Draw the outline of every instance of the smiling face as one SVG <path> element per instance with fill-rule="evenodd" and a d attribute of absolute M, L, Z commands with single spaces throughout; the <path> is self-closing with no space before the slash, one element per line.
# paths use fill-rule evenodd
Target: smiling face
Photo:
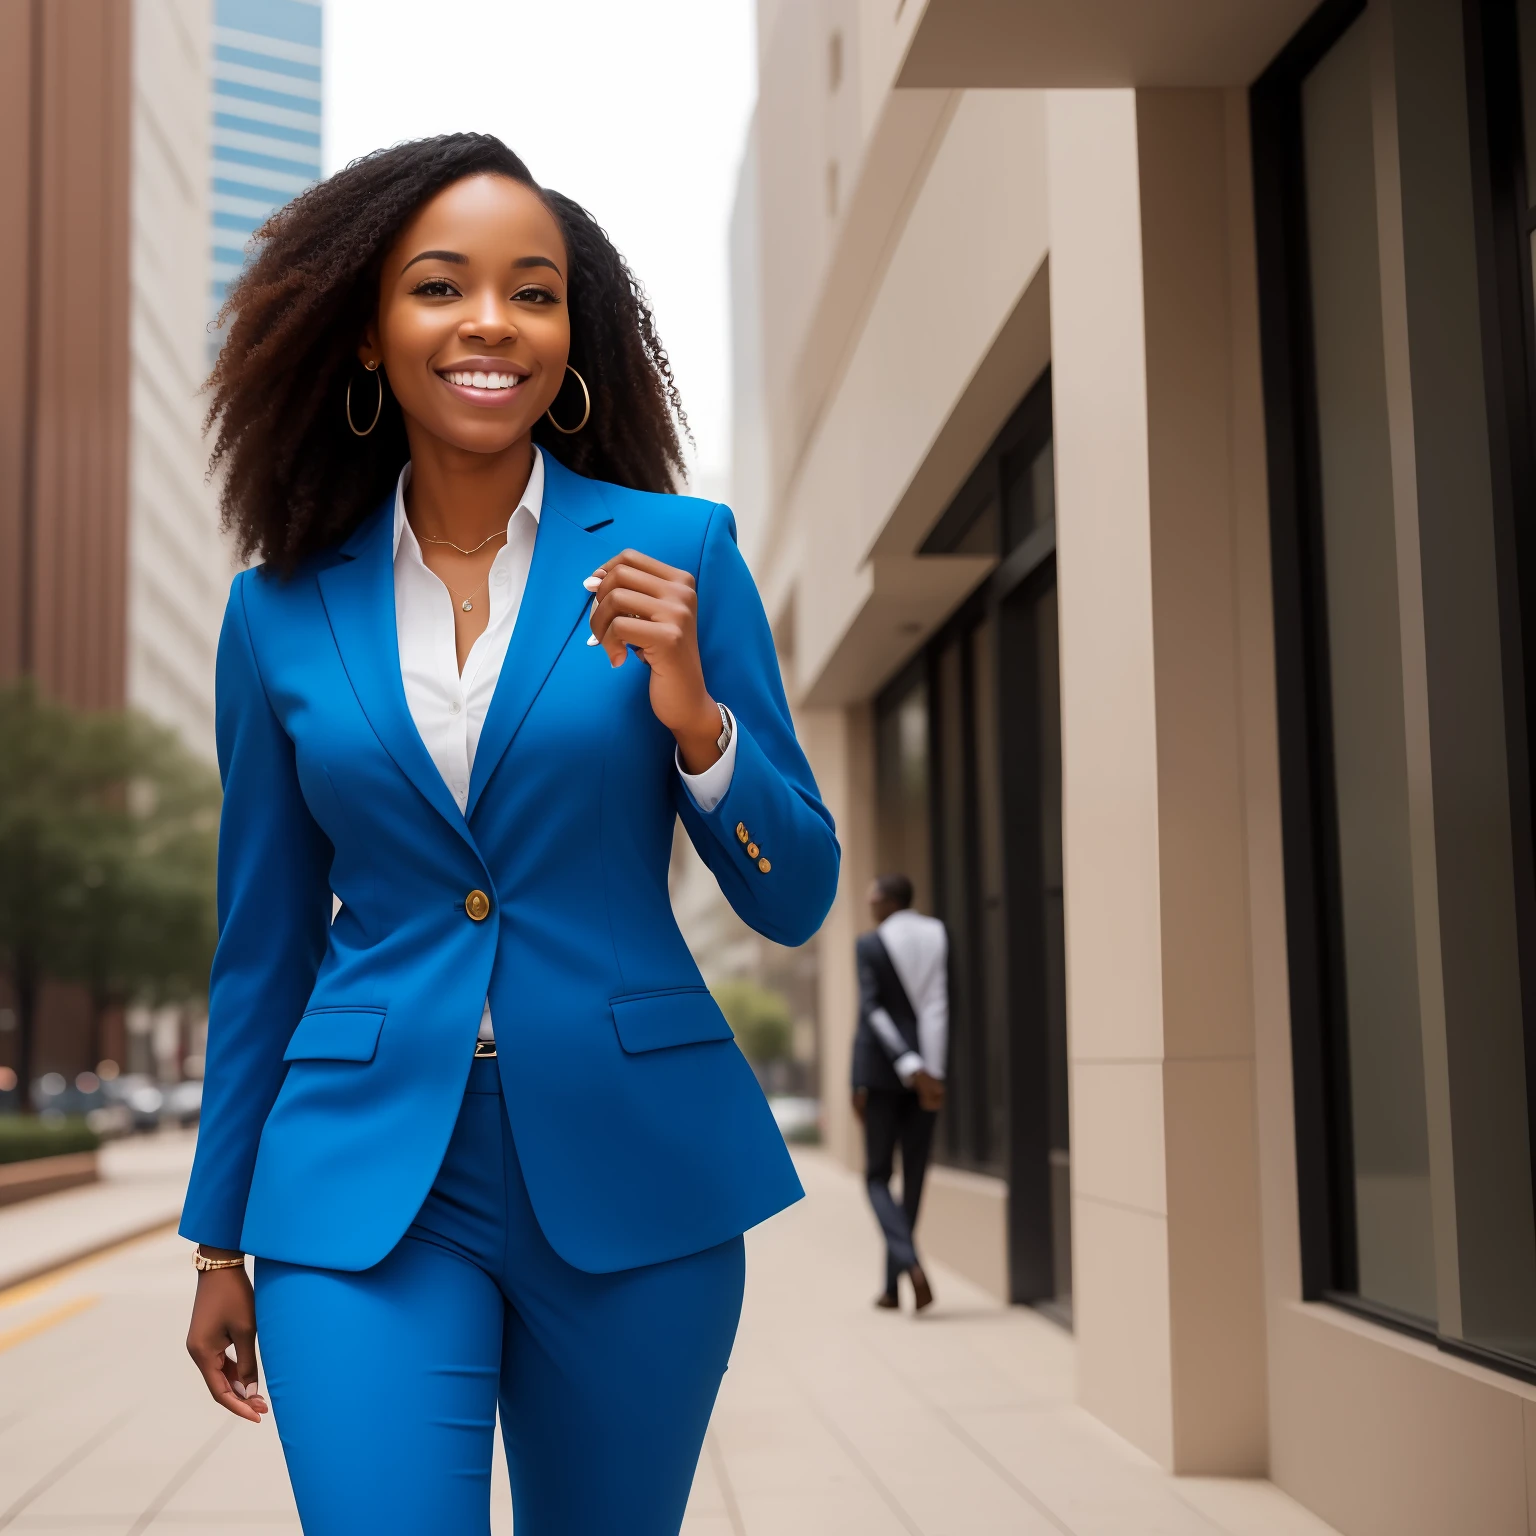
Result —
<path fill-rule="evenodd" d="M 535 191 L 504 176 L 478 175 L 450 185 L 421 207 L 386 256 L 381 275 L 378 314 L 357 354 L 366 365 L 380 363 L 404 414 L 414 457 L 422 433 L 453 449 L 478 454 L 501 453 L 524 441 L 561 388 L 570 346 L 566 249 L 557 223 Z"/>

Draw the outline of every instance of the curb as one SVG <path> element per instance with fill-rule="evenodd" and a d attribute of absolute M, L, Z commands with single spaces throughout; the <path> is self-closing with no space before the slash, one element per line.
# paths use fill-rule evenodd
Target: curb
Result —
<path fill-rule="evenodd" d="M 179 1204 L 173 1213 L 159 1214 L 107 1236 L 89 1239 L 80 1245 L 41 1263 L 11 1271 L 0 1271 L 0 1304 L 10 1291 L 92 1260 L 98 1259 L 117 1249 L 129 1246 L 147 1237 L 175 1227 L 180 1218 Z"/>

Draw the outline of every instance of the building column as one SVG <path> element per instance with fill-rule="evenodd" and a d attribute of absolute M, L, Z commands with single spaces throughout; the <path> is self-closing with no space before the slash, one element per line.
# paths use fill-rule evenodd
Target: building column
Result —
<path fill-rule="evenodd" d="M 1254 437 L 1240 408 L 1250 371 L 1247 152 L 1242 93 L 1211 91 L 1053 91 L 1049 103 L 1052 337 L 1060 599 L 1067 960 L 1072 1096 L 1074 1302 L 1083 1405 L 1168 1467 L 1186 1473 L 1254 1475 L 1267 1464 L 1266 1380 L 1238 655 L 1237 498 Z"/>
<path fill-rule="evenodd" d="M 823 1133 L 828 1150 L 851 1168 L 863 1168 L 863 1138 L 851 1108 L 850 1081 L 851 1052 L 858 1011 L 858 988 L 854 950 L 855 937 L 871 924 L 864 896 L 874 875 L 874 815 L 875 793 L 873 725 L 869 704 L 797 710 L 794 723 L 826 806 L 834 817 L 842 855 L 840 879 L 834 905 L 818 935 L 818 1044 Z"/>

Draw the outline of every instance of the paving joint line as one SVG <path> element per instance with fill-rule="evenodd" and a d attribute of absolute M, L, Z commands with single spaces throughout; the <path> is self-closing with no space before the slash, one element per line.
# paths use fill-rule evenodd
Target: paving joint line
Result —
<path fill-rule="evenodd" d="M 813 1412 L 854 1463 L 911 1536 L 926 1536 L 891 1490 L 856 1446 L 822 1407 L 798 1371 L 793 1375 L 797 1385 Z"/>
<path fill-rule="evenodd" d="M 745 1526 L 717 1432 L 712 1428 L 707 1432 L 706 1444 L 722 1494 L 731 1528 L 735 1536 L 746 1536 Z"/>
<path fill-rule="evenodd" d="M 131 1408 L 120 1413 L 74 1450 L 68 1454 L 6 1510 L 0 1513 L 0 1530 L 10 1526 L 25 1509 L 64 1476 L 70 1470 L 81 1462 L 131 1418 L 135 1410 Z"/>
<path fill-rule="evenodd" d="M 220 1425 L 211 1435 L 168 1480 L 159 1493 L 145 1509 L 129 1530 L 126 1536 L 140 1536 L 156 1519 L 175 1495 L 205 1462 L 233 1429 L 233 1421 Z"/>
<path fill-rule="evenodd" d="M 916 1381 L 881 1352 L 866 1338 L 863 1348 L 872 1355 L 964 1446 L 1063 1536 L 1079 1536 L 1048 1504 L 1017 1477 L 942 1406 L 930 1398 Z"/>

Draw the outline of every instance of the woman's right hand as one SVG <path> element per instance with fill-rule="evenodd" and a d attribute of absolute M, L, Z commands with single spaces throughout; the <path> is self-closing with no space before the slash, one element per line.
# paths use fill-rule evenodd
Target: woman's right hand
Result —
<path fill-rule="evenodd" d="M 236 1416 L 258 1423 L 270 1407 L 257 1389 L 256 1324 L 253 1290 L 244 1265 L 198 1273 L 196 1294 L 187 1339 L 187 1350 L 198 1367 L 214 1400 Z"/>

